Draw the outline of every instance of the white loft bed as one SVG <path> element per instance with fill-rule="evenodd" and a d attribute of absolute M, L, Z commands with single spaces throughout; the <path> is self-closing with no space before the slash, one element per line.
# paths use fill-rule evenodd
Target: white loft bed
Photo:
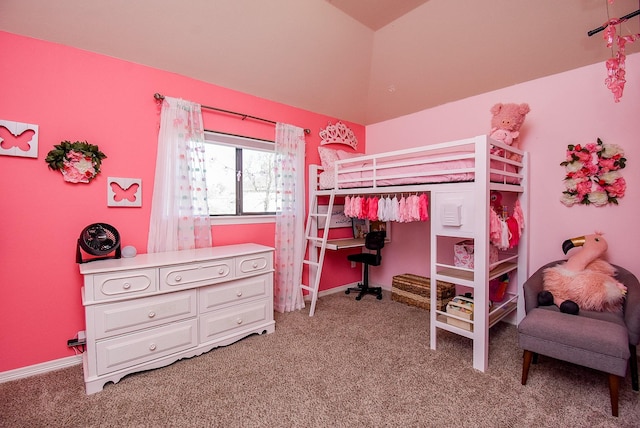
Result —
<path fill-rule="evenodd" d="M 336 197 L 351 195 L 383 195 L 420 192 L 428 192 L 431 227 L 430 246 L 430 269 L 431 285 L 441 280 L 472 289 L 474 300 L 474 314 L 470 331 L 454 325 L 456 316 L 435 310 L 430 311 L 430 347 L 436 350 L 438 330 L 442 329 L 473 339 L 473 367 L 484 372 L 488 366 L 489 327 L 516 311 L 516 324 L 524 317 L 524 300 L 521 289 L 528 274 L 527 236 L 528 210 L 528 154 L 482 135 L 472 138 L 383 153 L 353 157 L 345 156 L 335 162 L 334 169 L 323 171 L 319 165 L 311 165 L 309 173 L 309 215 L 306 228 L 308 253 L 304 262 L 309 268 L 309 285 L 302 284 L 301 288 L 312 294 L 310 316 L 314 314 L 327 241 L 329 221 L 325 221 L 324 233 L 318 233 L 318 219 L 325 215 L 317 213 L 318 197 L 328 198 L 330 214 Z M 517 247 L 509 252 L 501 252 L 499 262 L 489 264 L 489 246 L 490 194 L 492 190 L 511 193 L 519 200 L 525 220 L 525 226 Z M 473 239 L 475 244 L 475 269 L 467 269 L 454 266 L 452 254 L 439 250 L 438 241 L 452 238 Z M 489 309 L 489 281 L 513 270 L 516 285 L 511 284 L 507 299 Z M 437 308 L 436 287 L 431 287 L 431 308 Z M 499 150 L 499 154 L 492 154 L 492 148 Z M 510 160 L 513 154 L 518 160 Z"/>

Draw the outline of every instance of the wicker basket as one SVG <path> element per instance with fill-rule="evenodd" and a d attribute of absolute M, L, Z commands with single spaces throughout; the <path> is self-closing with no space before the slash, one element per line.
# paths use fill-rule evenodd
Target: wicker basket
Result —
<path fill-rule="evenodd" d="M 429 310 L 430 308 L 430 279 L 428 278 L 413 274 L 398 275 L 393 277 L 392 286 L 392 300 Z M 444 281 L 438 281 L 437 286 L 437 310 L 444 310 L 447 304 L 455 295 L 455 285 Z"/>

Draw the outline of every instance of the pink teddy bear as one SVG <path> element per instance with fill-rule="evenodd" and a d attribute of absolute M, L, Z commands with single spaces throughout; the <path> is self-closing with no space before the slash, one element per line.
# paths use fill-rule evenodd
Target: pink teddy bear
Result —
<path fill-rule="evenodd" d="M 509 146 L 518 147 L 518 138 L 520 135 L 520 129 L 524 121 L 526 115 L 530 110 L 529 105 L 525 103 L 519 104 L 510 103 L 506 104 L 500 103 L 496 103 L 491 109 L 492 116 L 490 137 L 496 140 L 503 142 Z M 512 154 L 508 158 L 515 160 L 520 161 L 522 156 Z M 498 149 L 493 149 L 491 153 L 502 155 L 504 150 Z"/>
<path fill-rule="evenodd" d="M 519 136 L 520 132 L 518 131 L 510 131 L 503 129 L 493 128 L 490 137 L 495 140 L 500 141 L 507 145 L 511 146 L 516 138 Z M 500 155 L 504 154 L 504 150 L 496 148 L 491 151 L 495 154 Z"/>

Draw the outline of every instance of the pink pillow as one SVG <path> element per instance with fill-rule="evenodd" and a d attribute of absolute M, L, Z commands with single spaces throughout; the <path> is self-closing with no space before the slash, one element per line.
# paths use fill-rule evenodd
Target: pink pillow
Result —
<path fill-rule="evenodd" d="M 339 159 L 338 155 L 337 150 L 328 148 L 319 145 L 318 150 L 322 167 L 326 170 L 334 168 L 334 163 Z"/>
<path fill-rule="evenodd" d="M 337 153 L 339 160 L 351 159 L 352 158 L 362 156 L 362 153 L 352 152 L 347 152 L 343 150 L 338 150 Z"/>
<path fill-rule="evenodd" d="M 355 157 L 362 155 L 361 153 L 349 152 L 342 150 L 331 149 L 323 146 L 319 146 L 318 151 L 320 156 L 321 164 L 324 170 L 330 170 L 334 169 L 335 161 L 340 160 L 347 159 Z"/>

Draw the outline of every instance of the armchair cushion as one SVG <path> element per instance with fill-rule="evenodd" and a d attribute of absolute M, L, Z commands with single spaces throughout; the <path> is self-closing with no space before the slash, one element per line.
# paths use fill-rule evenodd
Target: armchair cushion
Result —
<path fill-rule="evenodd" d="M 624 377 L 626 375 L 627 363 L 630 356 L 627 331 L 623 324 L 606 322 L 588 317 L 571 315 L 559 312 L 537 308 L 530 311 L 518 326 L 520 347 L 547 356 Z"/>

